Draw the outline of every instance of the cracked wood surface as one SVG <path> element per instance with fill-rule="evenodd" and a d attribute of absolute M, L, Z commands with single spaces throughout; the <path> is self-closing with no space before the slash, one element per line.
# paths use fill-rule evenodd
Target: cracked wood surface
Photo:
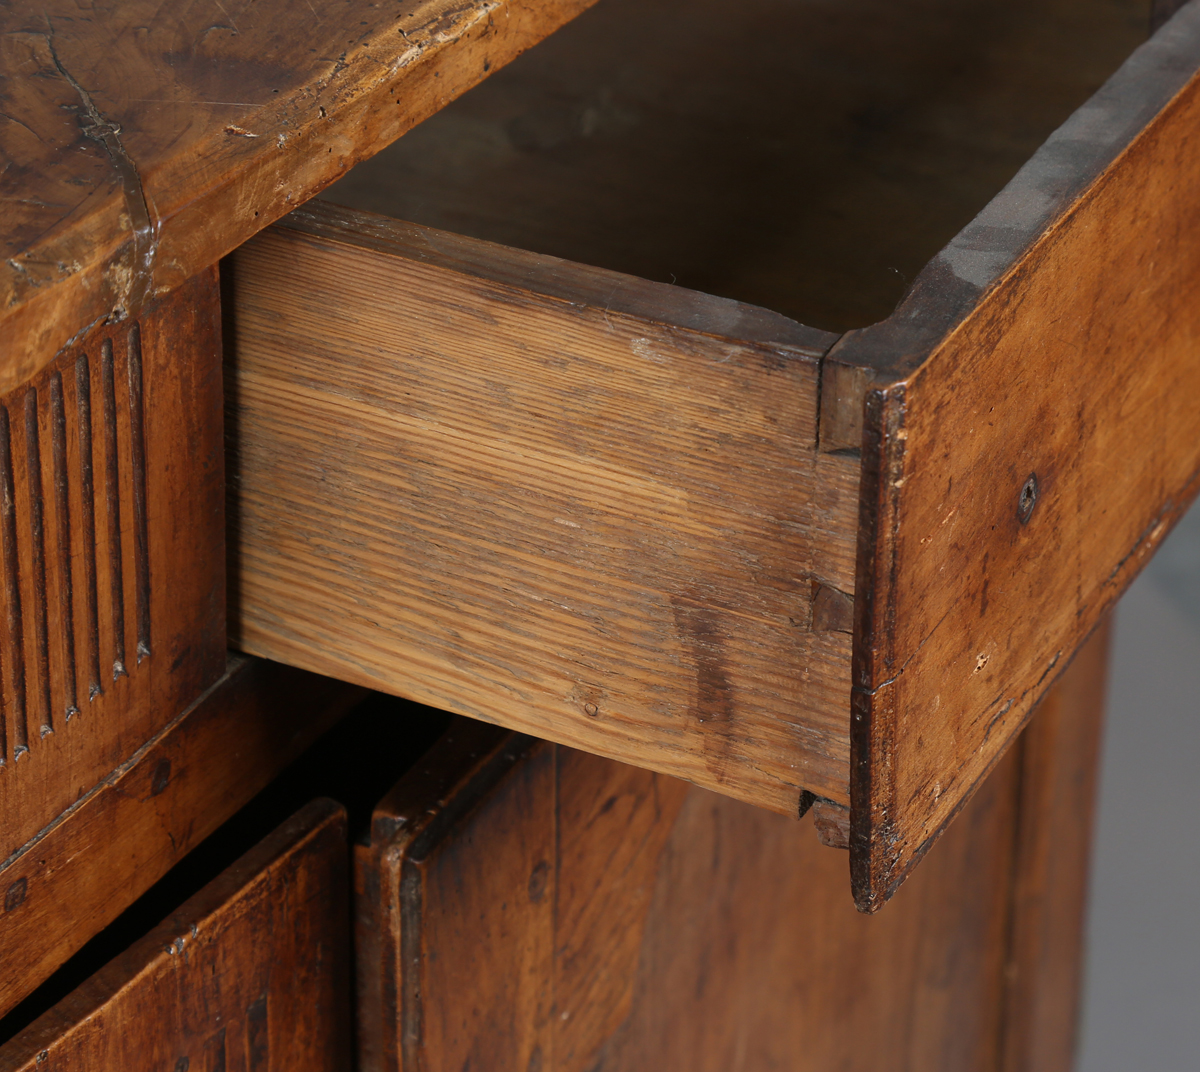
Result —
<path fill-rule="evenodd" d="M 826 363 L 872 368 L 881 387 L 867 395 L 858 564 L 852 738 L 852 869 L 859 906 L 870 911 L 887 899 L 1002 755 L 1040 699 L 1200 490 L 1200 228 L 1200 3 L 1191 3 L 1163 28 L 1052 138 L 1007 189 L 929 267 L 892 320 L 843 338 Z"/>
<path fill-rule="evenodd" d="M 386 4 L 349 0 L 315 6 L 305 0 L 214 0 L 183 6 L 143 0 L 102 8 L 59 0 L 47 4 L 21 0 L 0 12 L 0 392 L 36 373 L 68 341 L 99 320 L 135 317 L 146 300 L 175 288 L 588 6 L 589 0 L 408 0 Z"/>

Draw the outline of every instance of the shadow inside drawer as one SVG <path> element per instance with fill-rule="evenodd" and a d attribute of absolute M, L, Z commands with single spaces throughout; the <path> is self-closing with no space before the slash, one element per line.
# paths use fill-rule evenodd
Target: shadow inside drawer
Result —
<path fill-rule="evenodd" d="M 322 196 L 339 204 L 756 304 L 825 330 L 843 331 L 885 318 L 922 267 L 997 193 L 1044 141 L 1146 38 L 1150 23 L 1147 0 L 848 0 L 755 0 L 733 6 L 698 0 L 604 0 L 338 182 Z"/>

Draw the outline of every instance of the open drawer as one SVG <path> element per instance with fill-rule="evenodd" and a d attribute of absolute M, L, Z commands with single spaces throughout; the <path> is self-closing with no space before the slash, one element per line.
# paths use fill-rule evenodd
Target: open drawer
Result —
<path fill-rule="evenodd" d="M 247 650 L 689 780 L 789 815 L 818 798 L 850 808 L 851 867 L 860 908 L 882 904 L 997 761 L 1037 702 L 1195 494 L 1200 468 L 1200 83 L 1200 4 L 1192 3 L 1137 49 L 1127 10 L 1066 1 L 1057 5 L 857 4 L 754 3 L 733 12 L 665 2 L 652 12 L 609 0 L 336 186 L 329 196 L 468 232 L 471 236 L 315 203 L 247 243 L 226 264 L 233 641 Z M 655 235 L 680 242 L 683 280 L 729 297 L 673 286 L 672 250 L 646 252 Z M 703 197 L 728 193 L 743 215 L 715 228 Z M 596 268 L 486 242 L 478 235 L 604 264 Z M 940 55 L 944 78 L 917 78 Z M 1117 73 L 1070 115 L 1125 54 Z"/>

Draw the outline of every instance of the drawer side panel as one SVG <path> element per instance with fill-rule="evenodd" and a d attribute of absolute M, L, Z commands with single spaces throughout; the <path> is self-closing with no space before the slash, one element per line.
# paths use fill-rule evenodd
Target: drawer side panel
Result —
<path fill-rule="evenodd" d="M 488 246 L 470 271 L 429 255 L 429 243 L 386 252 L 307 224 L 310 233 L 279 227 L 242 247 L 229 269 L 234 328 L 229 381 L 233 638 L 249 651 L 672 774 L 785 813 L 795 813 L 802 789 L 845 802 L 848 786 L 849 622 L 812 610 L 822 588 L 850 595 L 858 463 L 816 452 L 817 351 L 710 335 L 595 299 L 587 270 L 556 261 L 553 293 L 478 268 L 501 248 Z M 572 273 L 579 273 L 578 301 L 570 301 Z M 397 235 L 431 233 L 396 223 Z"/>

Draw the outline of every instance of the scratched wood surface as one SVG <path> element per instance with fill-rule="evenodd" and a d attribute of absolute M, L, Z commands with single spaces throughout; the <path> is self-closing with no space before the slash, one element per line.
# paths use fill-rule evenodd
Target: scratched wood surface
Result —
<path fill-rule="evenodd" d="M 361 689 L 263 661 L 234 655 L 224 676 L 198 703 L 174 721 L 0 867 L 0 892 L 4 905 L 0 923 L 0 1016 L 6 1013 L 248 801 L 363 694 Z"/>
<path fill-rule="evenodd" d="M 306 807 L 139 941 L 0 1049 L 0 1070 L 122 1072 L 133 1069 L 257 1070 L 343 1072 L 351 1067 L 348 905 L 345 816 L 340 806 L 324 799 Z"/>
<path fill-rule="evenodd" d="M 732 303 L 327 206 L 314 206 L 242 248 L 228 266 L 232 353 L 228 386 L 231 500 L 231 639 L 241 649 L 667 772 L 792 815 L 804 790 L 847 802 L 848 623 L 812 617 L 822 587 L 845 593 L 852 575 L 857 463 L 815 450 L 816 361 L 832 337 Z"/>
<path fill-rule="evenodd" d="M 1068 1072 L 1079 967 L 1078 944 L 1091 796 L 1090 758 L 1103 682 L 1103 645 L 1094 645 L 1089 660 L 1076 664 L 1027 731 L 1033 740 L 1008 756 L 887 911 L 870 918 L 856 912 L 845 887 L 846 854 L 822 848 L 810 826 L 626 765 L 461 719 L 375 809 L 369 841 L 355 848 L 359 1044 L 362 1072 L 448 1072 L 484 1066 L 497 1072 L 581 1072 L 829 1070 Z M 1055 1046 L 1017 1050 L 1030 1029 Z M 1038 1057 L 1034 1064 L 1011 1060 L 1019 1052 Z M 1011 1001 L 1013 984 L 1030 1000 Z M 1075 755 L 1068 746 L 1091 741 Z"/>
<path fill-rule="evenodd" d="M 844 338 L 826 362 L 870 369 L 878 387 L 867 396 L 854 679 L 851 845 L 857 896 L 866 909 L 885 900 L 1018 733 L 1039 698 L 1137 573 L 1200 488 L 1200 290 L 1200 198 L 1193 178 L 1200 166 L 1200 3 L 1184 6 L 1045 147 L 1013 183 L 929 266 L 893 320 Z"/>
<path fill-rule="evenodd" d="M 306 0 L 273 0 L 269 3 L 211 0 L 181 6 L 140 0 L 97 11 L 68 2 L 23 2 L 0 10 L 0 199 L 0 390 L 8 390 L 35 372 L 84 327 L 109 316 L 136 316 L 146 301 L 186 280 L 585 8 L 588 0 L 413 0 L 380 6 L 367 0 L 344 0 L 315 7 Z"/>
<path fill-rule="evenodd" d="M 213 269 L 148 308 L 139 320 L 99 328 L 77 342 L 32 380 L 0 399 L 0 859 L 10 857 L 187 708 L 225 669 L 224 467 L 220 424 L 222 393 L 217 279 Z"/>

